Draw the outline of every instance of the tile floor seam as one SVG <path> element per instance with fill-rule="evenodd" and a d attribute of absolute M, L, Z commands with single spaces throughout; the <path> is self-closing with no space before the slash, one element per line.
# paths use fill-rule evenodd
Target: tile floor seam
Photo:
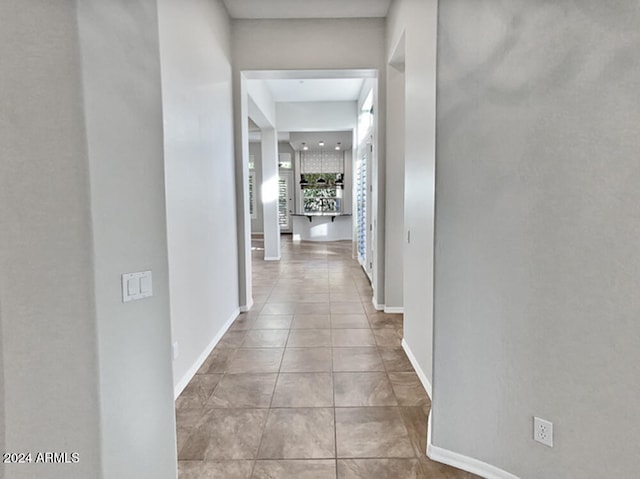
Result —
<path fill-rule="evenodd" d="M 331 368 L 332 384 L 333 392 L 332 390 L 333 398 L 333 402 L 334 434 L 334 451 L 335 467 L 336 479 L 338 478 L 338 466 L 337 462 L 338 458 L 338 454 L 337 447 L 338 449 L 337 426 L 336 403 L 336 386 L 334 366 L 333 357 L 334 350 L 335 349 L 331 348 Z"/>
<path fill-rule="evenodd" d="M 255 466 L 260 456 L 260 452 L 265 435 L 269 419 L 271 415 L 272 406 L 275 393 L 280 375 L 280 369 L 282 366 L 282 359 L 284 356 L 284 350 L 281 358 L 279 367 L 276 376 L 268 407 L 267 408 L 267 413 L 262 429 L 261 436 L 255 455 L 252 471 L 250 478 L 254 476 Z"/>
<path fill-rule="evenodd" d="M 332 407 L 333 416 L 334 449 L 334 457 L 335 477 L 338 479 L 338 455 L 337 450 L 338 446 L 337 433 L 336 400 L 335 394 L 336 384 L 335 380 L 334 359 L 333 334 L 334 329 L 333 325 L 331 309 L 332 298 L 331 291 L 331 279 L 329 278 L 329 312 L 329 326 L 331 342 L 331 370 L 332 386 L 333 408 Z"/>
<path fill-rule="evenodd" d="M 314 461 L 334 461 L 330 474 L 325 468 L 321 478 L 345 479 L 339 475 L 346 472 L 345 461 L 352 461 L 356 477 L 403 477 L 403 471 L 413 479 L 430 478 L 468 479 L 475 476 L 430 461 L 419 452 L 424 424 L 422 415 L 430 405 L 423 404 L 410 374 L 395 376 L 399 391 L 391 380 L 392 373 L 415 373 L 413 368 L 405 371 L 401 355 L 383 348 L 398 350 L 397 339 L 401 337 L 402 318 L 389 317 L 375 309 L 371 302 L 371 286 L 363 270 L 352 257 L 351 243 L 294 243 L 284 236 L 282 260 L 279 264 L 265 263 L 257 252 L 252 255 L 254 266 L 254 298 L 256 303 L 252 311 L 240 315 L 243 334 L 230 335 L 225 348 L 213 349 L 233 352 L 220 354 L 223 360 L 212 360 L 210 366 L 223 370 L 219 381 L 207 395 L 208 380 L 200 380 L 182 403 L 189 405 L 205 404 L 200 411 L 184 415 L 185 425 L 200 424 L 208 409 L 207 405 L 225 379 L 234 375 L 229 370 L 241 350 L 281 349 L 277 368 L 270 373 L 265 370 L 275 366 L 274 355 L 257 355 L 255 361 L 267 361 L 266 366 L 237 364 L 238 374 L 275 375 L 267 407 L 249 408 L 263 410 L 264 418 L 254 459 L 233 459 L 234 463 L 248 463 L 242 479 L 272 476 L 275 471 L 288 471 L 286 478 L 296 477 L 296 467 L 313 467 Z M 288 436 L 291 427 L 278 422 L 285 417 L 302 419 L 303 423 L 320 425 L 325 442 L 329 436 L 328 419 L 333 421 L 333 459 L 286 458 L 288 445 L 280 452 L 277 447 L 267 448 L 281 458 L 259 458 L 265 442 Z M 345 443 L 344 457 L 338 457 L 338 411 L 352 412 L 342 417 L 342 429 L 348 441 L 350 423 L 357 425 L 367 417 L 374 418 L 377 429 L 388 423 L 394 432 L 386 441 L 402 438 L 407 445 L 395 450 L 380 448 L 383 443 L 370 444 L 361 433 L 354 438 L 374 454 L 358 456 L 358 442 Z M 337 378 L 341 376 L 343 386 L 356 377 L 348 378 L 348 374 L 363 375 L 363 389 L 350 400 L 353 405 L 337 407 Z M 299 387 L 306 388 L 305 384 L 314 384 L 310 397 L 301 401 L 304 407 L 297 407 L 295 400 L 286 406 L 273 407 L 279 403 L 287 404 L 287 397 L 296 397 L 296 378 L 312 375 L 315 379 L 302 382 Z M 324 330 L 329 334 L 329 345 L 308 334 L 309 340 L 296 347 L 290 342 L 296 331 L 305 329 Z M 377 388 L 378 377 L 386 380 L 392 390 L 383 397 L 393 398 L 397 404 L 384 406 L 382 396 L 370 397 L 372 390 Z M 247 339 L 248 331 L 271 331 L 287 330 L 283 348 L 268 348 L 264 344 L 277 344 L 277 333 L 263 333 L 269 340 L 261 341 L 261 333 L 254 333 Z M 278 327 L 284 324 L 260 319 L 275 314 L 291 316 L 287 329 Z M 208 464 L 206 471 L 221 471 L 225 466 L 216 465 L 216 461 L 183 461 L 182 464 Z M 273 416 L 275 410 L 291 411 L 302 408 L 311 414 L 307 420 L 304 412 Z M 325 316 L 316 311 L 326 311 L 327 324 L 320 319 L 296 319 L 308 315 Z M 183 447 L 196 429 L 197 425 L 182 433 Z M 276 403 L 279 384 L 285 378 L 282 395 L 283 400 Z M 306 455 L 305 448 L 294 442 L 298 454 Z M 364 332 L 368 330 L 374 339 L 372 345 Z M 242 343 L 233 348 L 234 340 L 241 336 Z M 330 396 L 332 404 L 330 409 L 323 406 Z M 265 371 L 243 372 L 243 368 Z M 314 454 L 322 455 L 322 449 L 314 449 Z M 337 319 L 340 314 L 354 317 Z M 325 388 L 327 384 L 331 389 L 329 397 Z M 342 363 L 345 370 L 335 371 Z M 293 463 L 304 465 L 290 468 Z M 275 426 L 267 436 L 267 429 Z M 302 329 L 297 326 L 314 326 Z M 252 357 L 246 354 L 245 361 Z"/>

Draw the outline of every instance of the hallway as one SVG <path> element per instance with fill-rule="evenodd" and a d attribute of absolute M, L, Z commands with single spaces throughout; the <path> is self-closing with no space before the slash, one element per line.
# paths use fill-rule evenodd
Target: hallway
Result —
<path fill-rule="evenodd" d="M 426 458 L 426 424 L 430 401 L 401 347 L 402 315 L 388 315 L 374 310 L 371 301 L 371 288 L 359 265 L 351 257 L 352 242 L 314 243 L 293 243 L 289 236 L 282 236 L 282 261 L 264 263 L 261 239 L 253 238 L 253 283 L 255 304 L 250 312 L 239 316 L 176 402 L 180 479 L 366 479 L 469 479 L 476 476 L 433 462 Z"/>

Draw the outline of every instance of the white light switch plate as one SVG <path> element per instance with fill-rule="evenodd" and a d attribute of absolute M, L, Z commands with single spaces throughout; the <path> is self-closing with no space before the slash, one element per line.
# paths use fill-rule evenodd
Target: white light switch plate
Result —
<path fill-rule="evenodd" d="M 145 271 L 143 272 L 127 273 L 122 275 L 122 301 L 127 302 L 153 296 L 152 287 L 152 271 Z"/>

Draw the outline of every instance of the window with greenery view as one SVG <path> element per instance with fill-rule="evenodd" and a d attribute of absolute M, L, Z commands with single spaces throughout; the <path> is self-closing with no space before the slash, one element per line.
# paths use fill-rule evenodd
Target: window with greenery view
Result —
<path fill-rule="evenodd" d="M 303 213 L 341 213 L 341 204 L 342 190 L 336 186 L 336 181 L 340 174 L 334 173 L 313 173 L 304 175 L 308 184 L 302 187 L 303 197 Z"/>

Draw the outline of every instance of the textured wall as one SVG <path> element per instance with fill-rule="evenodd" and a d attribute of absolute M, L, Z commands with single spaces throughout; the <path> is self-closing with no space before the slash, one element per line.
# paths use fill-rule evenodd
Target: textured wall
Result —
<path fill-rule="evenodd" d="M 2 309 L 0 304 L 0 450 L 6 451 L 6 430 L 5 407 L 5 398 L 4 375 L 4 347 L 2 337 Z M 2 477 L 5 477 L 5 466 L 3 463 L 0 467 L 0 472 L 2 473 Z"/>
<path fill-rule="evenodd" d="M 0 5 L 0 312 L 4 374 L 4 403 L 7 418 L 2 428 L 6 441 L 3 452 L 79 452 L 81 463 L 73 465 L 28 464 L 8 465 L 1 476 L 13 479 L 30 478 L 100 478 L 98 374 L 88 170 L 75 2 L 5 0 Z"/>
<path fill-rule="evenodd" d="M 456 0 L 440 3 L 437 143 L 435 349 L 433 436 L 434 445 L 480 459 L 526 479 L 635 477 L 640 459 L 640 408 L 636 405 L 640 389 L 640 323 L 638 238 L 640 234 L 639 96 L 640 86 L 640 3 L 633 1 L 543 1 Z M 539 415 L 555 423 L 555 447 L 551 450 L 532 441 L 532 415 Z"/>
<path fill-rule="evenodd" d="M 91 194 L 91 223 L 93 232 L 95 293 L 98 330 L 101 413 L 101 453 L 104 479 L 123 479 L 149 477 L 168 479 L 176 477 L 175 427 L 170 353 L 169 286 L 167 253 L 163 150 L 162 107 L 158 37 L 158 21 L 155 0 L 117 0 L 106 2 L 99 0 L 78 1 L 78 22 L 80 39 Z M 122 303 L 120 274 L 145 270 L 153 271 L 153 297 L 129 303 Z"/>

